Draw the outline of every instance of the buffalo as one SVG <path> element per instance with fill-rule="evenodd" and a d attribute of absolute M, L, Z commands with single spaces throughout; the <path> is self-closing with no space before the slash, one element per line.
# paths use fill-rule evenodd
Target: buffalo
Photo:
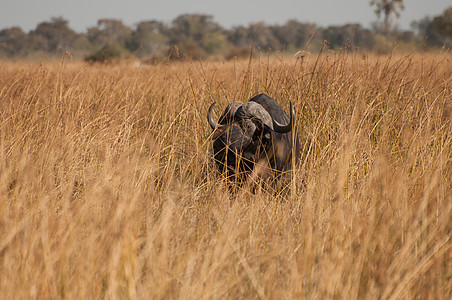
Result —
<path fill-rule="evenodd" d="M 219 170 L 230 178 L 245 178 L 250 174 L 254 174 L 261 178 L 266 179 L 280 176 L 282 172 L 290 168 L 292 157 L 293 147 L 298 148 L 298 139 L 295 128 L 295 112 L 290 101 L 290 116 L 288 116 L 274 99 L 264 94 L 260 94 L 245 102 L 233 102 L 229 104 L 217 123 L 213 116 L 213 109 L 216 103 L 211 104 L 207 116 L 209 124 L 214 131 L 212 135 L 214 158 Z"/>

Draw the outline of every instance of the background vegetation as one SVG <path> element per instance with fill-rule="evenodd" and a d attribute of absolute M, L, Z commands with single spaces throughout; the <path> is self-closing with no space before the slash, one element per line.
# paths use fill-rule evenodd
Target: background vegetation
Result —
<path fill-rule="evenodd" d="M 256 53 L 251 60 L 184 62 L 136 67 L 125 64 L 87 64 L 65 58 L 59 63 L 42 64 L 2 62 L 0 66 L 0 297 L 6 298 L 182 298 L 186 299 L 217 298 L 326 299 L 330 298 L 427 299 L 450 299 L 452 295 L 452 102 L 452 64 L 450 55 L 412 54 L 405 56 L 374 56 L 352 51 L 325 52 L 318 56 L 277 57 Z M 210 129 L 206 120 L 207 107 L 215 100 L 220 108 L 233 100 L 245 100 L 262 91 L 275 98 L 287 109 L 289 99 L 294 103 L 303 153 L 280 189 L 250 191 L 247 187 L 230 194 L 226 182 L 215 171 L 211 152 Z M 215 27 L 198 41 L 219 38 Z M 74 43 L 88 43 L 84 36 L 74 36 Z M 109 37 L 101 27 L 91 35 Z M 132 33 L 124 30 L 123 40 Z M 169 36 L 156 34 L 163 41 Z"/>
<path fill-rule="evenodd" d="M 378 0 L 370 2 L 375 6 L 377 14 L 384 14 L 384 22 L 374 23 L 373 29 L 367 29 L 358 24 L 347 24 L 323 28 L 313 24 L 290 20 L 281 25 L 271 25 L 263 23 L 235 27 L 231 29 L 222 28 L 211 16 L 195 14 L 181 15 L 168 24 L 156 20 L 144 21 L 131 28 L 123 24 L 121 20 L 113 19 L 100 19 L 96 26 L 89 28 L 86 33 L 75 33 L 64 18 L 55 18 L 38 24 L 35 30 L 26 33 L 19 27 L 7 28 L 0 31 L 0 58 L 45 58 L 54 57 L 61 58 L 68 50 L 74 58 L 92 61 L 108 61 L 131 57 L 135 57 L 146 62 L 156 62 L 171 59 L 231 58 L 248 56 L 251 48 L 261 51 L 280 52 L 291 54 L 300 50 L 318 51 L 326 39 L 328 48 L 336 50 L 350 48 L 379 53 L 389 53 L 395 48 L 406 51 L 415 49 L 426 50 L 444 47 L 448 48 L 452 47 L 452 7 L 446 10 L 440 15 L 433 18 L 425 18 L 413 23 L 413 31 L 401 31 L 391 26 L 391 15 L 399 15 L 402 0 Z"/>

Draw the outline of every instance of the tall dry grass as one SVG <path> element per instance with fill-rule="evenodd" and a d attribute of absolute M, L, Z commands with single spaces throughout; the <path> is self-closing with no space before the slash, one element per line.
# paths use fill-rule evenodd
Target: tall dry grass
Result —
<path fill-rule="evenodd" d="M 350 53 L 327 53 L 298 59 L 258 57 L 250 61 L 214 62 L 189 62 L 138 68 L 125 65 L 87 65 L 66 60 L 42 65 L 4 62 L 0 63 L 0 298 L 141 299 L 259 298 L 270 299 L 305 298 L 451 299 L 452 293 L 452 64 L 450 55 L 366 56 Z M 223 108 L 232 100 L 245 100 L 262 91 L 278 100 L 287 110 L 289 99 L 295 104 L 302 153 L 289 180 L 284 180 L 281 189 L 250 191 L 247 187 L 230 194 L 227 182 L 218 175 L 211 158 L 211 132 L 206 119 L 207 108 L 214 99 Z"/>

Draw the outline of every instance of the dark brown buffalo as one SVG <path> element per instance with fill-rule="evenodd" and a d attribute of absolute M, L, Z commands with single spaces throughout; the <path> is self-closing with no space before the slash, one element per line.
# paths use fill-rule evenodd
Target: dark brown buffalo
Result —
<path fill-rule="evenodd" d="M 292 149 L 294 144 L 293 136 L 297 142 L 298 140 L 294 127 L 295 115 L 292 103 L 290 101 L 290 118 L 274 99 L 264 94 L 260 94 L 245 102 L 233 102 L 228 105 L 217 123 L 212 115 L 215 102 L 209 108 L 207 117 L 210 125 L 214 131 L 213 135 L 213 147 L 214 157 L 220 172 L 225 173 L 228 177 L 236 175 L 245 175 L 253 173 L 262 178 L 268 178 L 273 175 L 279 175 L 283 171 L 291 167 Z"/>

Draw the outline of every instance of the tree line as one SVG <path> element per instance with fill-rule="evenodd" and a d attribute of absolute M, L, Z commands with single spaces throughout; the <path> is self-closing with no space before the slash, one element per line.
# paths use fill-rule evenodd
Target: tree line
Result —
<path fill-rule="evenodd" d="M 61 56 L 68 51 L 73 57 L 93 61 L 104 61 L 133 56 L 143 60 L 156 61 L 170 59 L 199 59 L 209 57 L 229 58 L 248 56 L 251 48 L 262 51 L 294 53 L 299 50 L 317 51 L 324 43 L 331 49 L 361 49 L 378 52 L 390 51 L 396 47 L 404 49 L 440 47 L 452 47 L 452 6 L 434 18 L 426 18 L 412 23 L 413 31 L 388 30 L 387 23 L 375 23 L 370 30 L 358 24 L 348 24 L 336 26 L 320 27 L 313 23 L 305 23 L 292 19 L 281 25 L 271 25 L 260 23 L 226 29 L 216 23 L 212 16 L 200 14 L 188 14 L 180 15 L 168 24 L 154 20 L 140 22 L 133 28 L 125 25 L 120 19 L 100 19 L 95 26 L 87 29 L 86 33 L 77 33 L 69 27 L 68 21 L 60 17 L 38 24 L 36 28 L 27 33 L 18 27 L 7 28 L 0 31 L 0 58 L 29 58 L 47 56 Z"/>

